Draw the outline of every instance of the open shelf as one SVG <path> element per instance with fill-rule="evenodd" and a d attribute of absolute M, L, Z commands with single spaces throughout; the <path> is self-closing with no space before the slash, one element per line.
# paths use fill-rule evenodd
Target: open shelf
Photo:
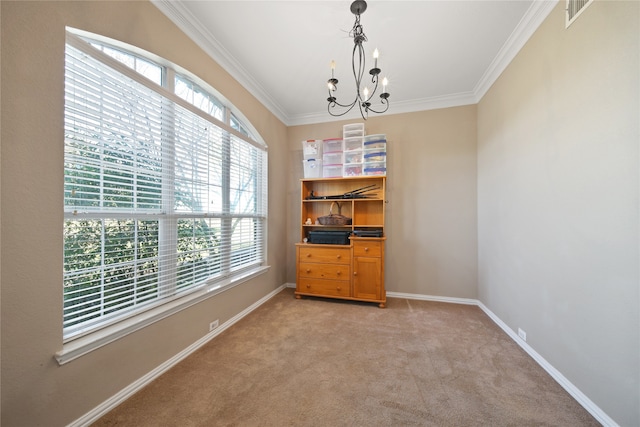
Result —
<path fill-rule="evenodd" d="M 386 177 L 382 176 L 362 176 L 358 177 L 336 178 L 324 178 L 302 179 L 301 184 L 301 217 L 302 221 L 301 232 L 301 241 L 308 237 L 308 232 L 312 230 L 323 229 L 350 230 L 363 229 L 384 229 Z M 330 215 L 330 209 L 333 214 L 339 213 L 352 219 L 352 224 L 341 226 L 315 224 L 318 217 Z M 317 198 L 307 199 L 312 194 L 316 197 L 335 197 L 350 192 L 358 191 L 359 189 L 370 190 L 361 192 L 360 194 L 369 196 L 366 198 L 328 199 Z M 307 218 L 311 219 L 312 225 L 304 224 Z"/>

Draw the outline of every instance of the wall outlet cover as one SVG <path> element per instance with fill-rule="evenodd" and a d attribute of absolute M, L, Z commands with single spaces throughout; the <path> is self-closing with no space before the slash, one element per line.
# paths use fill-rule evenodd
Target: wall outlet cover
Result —
<path fill-rule="evenodd" d="M 520 328 L 518 328 L 518 336 L 525 341 L 526 341 L 526 332 L 524 331 Z"/>

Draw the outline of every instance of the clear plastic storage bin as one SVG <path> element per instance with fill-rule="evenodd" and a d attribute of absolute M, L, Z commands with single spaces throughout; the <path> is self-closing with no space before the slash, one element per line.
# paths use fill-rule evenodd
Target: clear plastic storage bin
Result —
<path fill-rule="evenodd" d="M 371 163 L 386 162 L 386 152 L 384 151 L 373 150 L 364 154 L 364 162 L 367 163 Z"/>
<path fill-rule="evenodd" d="M 386 162 L 379 162 L 377 163 L 369 163 L 365 164 L 364 171 L 364 175 L 386 175 Z"/>
<path fill-rule="evenodd" d="M 342 152 L 343 150 L 343 140 L 340 138 L 333 138 L 331 139 L 324 139 L 323 142 L 323 153 L 338 152 Z"/>
<path fill-rule="evenodd" d="M 363 159 L 363 154 L 362 150 L 354 150 L 350 151 L 345 151 L 344 154 L 344 162 L 345 166 L 347 164 L 362 163 Z"/>
<path fill-rule="evenodd" d="M 386 151 L 386 140 L 373 140 L 367 141 L 365 136 L 364 148 L 365 150 L 369 150 Z"/>
<path fill-rule="evenodd" d="M 386 153 L 386 143 L 384 144 L 379 143 L 381 142 L 374 142 L 367 146 L 368 147 L 364 150 L 364 154 L 373 153 L 373 152 Z M 374 146 L 373 148 L 370 146 Z"/>
<path fill-rule="evenodd" d="M 360 136 L 358 137 L 348 137 L 344 138 L 344 151 L 359 150 L 363 148 L 364 137 Z"/>
<path fill-rule="evenodd" d="M 343 167 L 343 171 L 342 175 L 343 177 L 360 176 L 362 175 L 362 164 L 345 164 Z"/>
<path fill-rule="evenodd" d="M 304 178 L 319 178 L 323 177 L 322 160 L 316 159 L 308 159 L 304 160 L 303 159 Z"/>
<path fill-rule="evenodd" d="M 366 142 L 381 141 L 386 141 L 386 135 L 384 134 L 373 134 L 371 135 L 367 135 L 364 137 L 364 141 Z"/>
<path fill-rule="evenodd" d="M 357 123 L 355 124 L 348 124 L 343 126 L 343 137 L 360 136 L 364 136 L 365 132 L 365 130 L 364 123 Z"/>
<path fill-rule="evenodd" d="M 327 178 L 338 177 L 342 177 L 343 167 L 342 163 L 337 165 L 327 165 L 323 166 L 322 171 L 323 169 L 323 177 Z"/>
<path fill-rule="evenodd" d="M 323 163 L 326 165 L 339 164 L 343 164 L 343 153 L 341 152 L 330 152 L 324 154 L 322 160 L 323 158 Z"/>
<path fill-rule="evenodd" d="M 322 152 L 323 144 L 322 140 L 308 140 L 302 141 L 303 153 L 303 159 L 320 159 L 322 156 Z"/>

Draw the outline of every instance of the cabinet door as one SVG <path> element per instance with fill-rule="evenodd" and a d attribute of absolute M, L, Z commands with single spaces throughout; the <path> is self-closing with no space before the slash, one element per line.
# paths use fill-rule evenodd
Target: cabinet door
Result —
<path fill-rule="evenodd" d="M 355 298 L 370 299 L 377 300 L 381 299 L 381 285 L 382 281 L 381 276 L 381 258 L 371 257 L 354 257 L 353 267 L 353 290 Z"/>

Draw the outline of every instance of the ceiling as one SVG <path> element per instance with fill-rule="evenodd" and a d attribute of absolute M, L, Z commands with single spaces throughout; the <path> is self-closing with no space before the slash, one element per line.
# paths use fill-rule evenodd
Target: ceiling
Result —
<path fill-rule="evenodd" d="M 335 77 L 340 81 L 336 97 L 340 103 L 351 103 L 355 96 L 355 85 L 351 69 L 352 40 L 349 36 L 355 17 L 350 10 L 351 1 L 252 1 L 152 0 L 155 5 L 217 62 L 233 76 L 286 125 L 308 124 L 335 120 L 327 111 L 327 80 L 330 76 L 330 61 L 336 61 Z M 376 47 L 380 53 L 378 66 L 389 80 L 390 108 L 386 115 L 477 103 L 555 5 L 558 0 L 465 0 L 393 1 L 371 0 L 360 19 L 368 41 L 364 44 L 367 57 L 366 69 L 372 68 L 372 52 Z M 340 118 L 359 118 L 358 112 Z"/>

